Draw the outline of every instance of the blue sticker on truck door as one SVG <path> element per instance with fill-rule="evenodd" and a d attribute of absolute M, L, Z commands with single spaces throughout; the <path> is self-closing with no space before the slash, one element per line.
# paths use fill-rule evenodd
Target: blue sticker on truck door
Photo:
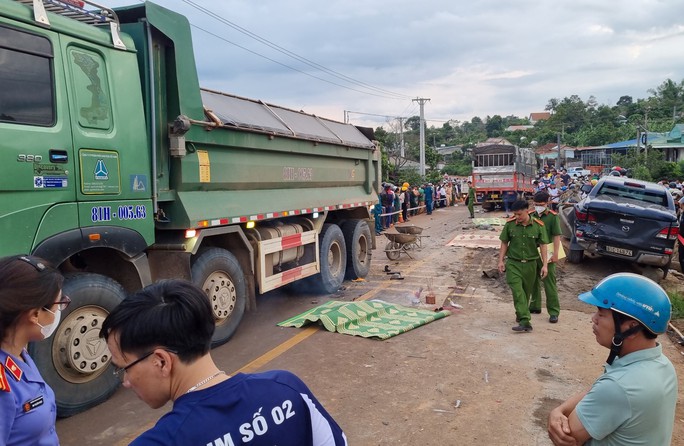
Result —
<path fill-rule="evenodd" d="M 37 176 L 34 176 L 34 188 L 64 188 L 68 187 L 68 182 L 66 177 Z"/>

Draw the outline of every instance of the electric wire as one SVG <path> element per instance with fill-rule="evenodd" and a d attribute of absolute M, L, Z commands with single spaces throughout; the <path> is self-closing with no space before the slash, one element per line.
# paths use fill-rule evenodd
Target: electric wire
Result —
<path fill-rule="evenodd" d="M 231 41 L 215 33 L 194 24 L 191 24 L 191 26 L 212 36 L 225 42 L 264 59 L 305 75 L 318 80 L 343 88 L 364 94 L 389 99 L 399 99 L 397 98 L 360 90 L 349 86 L 340 84 L 327 79 L 322 78 L 313 74 L 303 71 L 291 66 L 254 51 L 241 45 Z"/>
<path fill-rule="evenodd" d="M 344 86 L 333 82 L 327 81 L 326 82 L 366 94 L 393 99 L 412 99 L 407 95 L 394 92 L 357 80 L 310 60 L 268 40 L 226 19 L 214 12 L 202 6 L 191 0 L 183 0 L 183 2 L 203 13 L 263 44 L 275 50 L 304 64 L 344 81 L 375 92 L 371 93 Z M 222 39 L 242 49 L 300 73 L 307 74 L 306 72 L 276 61 L 268 57 L 229 41 Z M 325 80 L 319 77 L 311 76 L 320 80 Z M 202 29 L 203 31 L 208 32 L 207 30 Z"/>

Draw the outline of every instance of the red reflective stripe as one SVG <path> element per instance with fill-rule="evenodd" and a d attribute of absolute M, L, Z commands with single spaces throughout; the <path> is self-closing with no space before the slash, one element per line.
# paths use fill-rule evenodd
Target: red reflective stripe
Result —
<path fill-rule="evenodd" d="M 284 272 L 283 271 L 281 281 L 283 283 L 290 282 L 297 278 L 297 277 L 301 276 L 301 273 L 302 267 L 300 266 Z"/>
<path fill-rule="evenodd" d="M 283 237 L 281 241 L 281 245 L 282 249 L 287 249 L 299 246 L 301 246 L 301 239 L 302 233 L 297 233 L 299 234 L 295 234 Z"/>
<path fill-rule="evenodd" d="M 684 246 L 684 238 L 682 234 L 678 234 L 678 238 L 679 242 L 683 244 Z"/>

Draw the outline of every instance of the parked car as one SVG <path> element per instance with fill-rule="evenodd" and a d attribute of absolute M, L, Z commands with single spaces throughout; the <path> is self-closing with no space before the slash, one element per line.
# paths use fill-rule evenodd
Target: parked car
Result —
<path fill-rule="evenodd" d="M 573 263 L 581 263 L 585 251 L 607 257 L 622 259 L 644 265 L 650 265 L 662 268 L 666 276 L 670 264 L 679 231 L 674 200 L 668 190 L 657 184 L 623 177 L 608 176 L 601 179 L 580 202 L 561 210 L 561 221 L 573 230 L 563 232 L 570 235 L 570 249 L 568 253 L 568 260 Z"/>
<path fill-rule="evenodd" d="M 574 178 L 580 177 L 587 176 L 591 175 L 591 171 L 586 169 L 584 169 L 581 167 L 568 167 L 567 170 L 568 175 L 569 175 Z"/>

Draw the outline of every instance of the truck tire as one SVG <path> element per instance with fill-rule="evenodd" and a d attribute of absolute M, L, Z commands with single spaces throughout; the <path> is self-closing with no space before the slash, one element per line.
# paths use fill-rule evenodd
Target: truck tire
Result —
<path fill-rule="evenodd" d="M 347 220 L 341 227 L 344 236 L 347 252 L 347 256 L 346 277 L 350 279 L 363 278 L 367 276 L 370 270 L 371 258 L 371 233 L 366 221 L 362 220 Z"/>
<path fill-rule="evenodd" d="M 340 227 L 334 224 L 325 224 L 319 236 L 320 264 L 321 273 L 312 277 L 312 282 L 317 290 L 323 293 L 330 294 L 335 293 L 340 287 L 345 277 L 347 261 L 347 251 L 344 236 Z"/>
<path fill-rule="evenodd" d="M 578 264 L 582 262 L 583 260 L 584 254 L 584 250 L 569 249 L 567 257 L 570 263 Z"/>
<path fill-rule="evenodd" d="M 238 261 L 233 254 L 223 248 L 211 248 L 200 252 L 191 269 L 192 282 L 205 291 L 208 297 L 211 305 L 216 325 L 214 334 L 212 338 L 212 347 L 224 344 L 234 335 L 240 323 L 245 311 L 247 297 L 246 280 Z"/>
<path fill-rule="evenodd" d="M 45 381 L 53 390 L 56 396 L 57 412 L 60 417 L 66 417 L 79 413 L 104 401 L 119 387 L 120 381 L 112 372 L 110 353 L 104 340 L 98 336 L 103 320 L 125 298 L 125 292 L 119 283 L 110 278 L 101 275 L 88 273 L 80 273 L 65 276 L 62 292 L 71 298 L 71 304 L 62 312 L 60 324 L 54 334 L 46 340 L 31 344 L 29 350 Z"/>

